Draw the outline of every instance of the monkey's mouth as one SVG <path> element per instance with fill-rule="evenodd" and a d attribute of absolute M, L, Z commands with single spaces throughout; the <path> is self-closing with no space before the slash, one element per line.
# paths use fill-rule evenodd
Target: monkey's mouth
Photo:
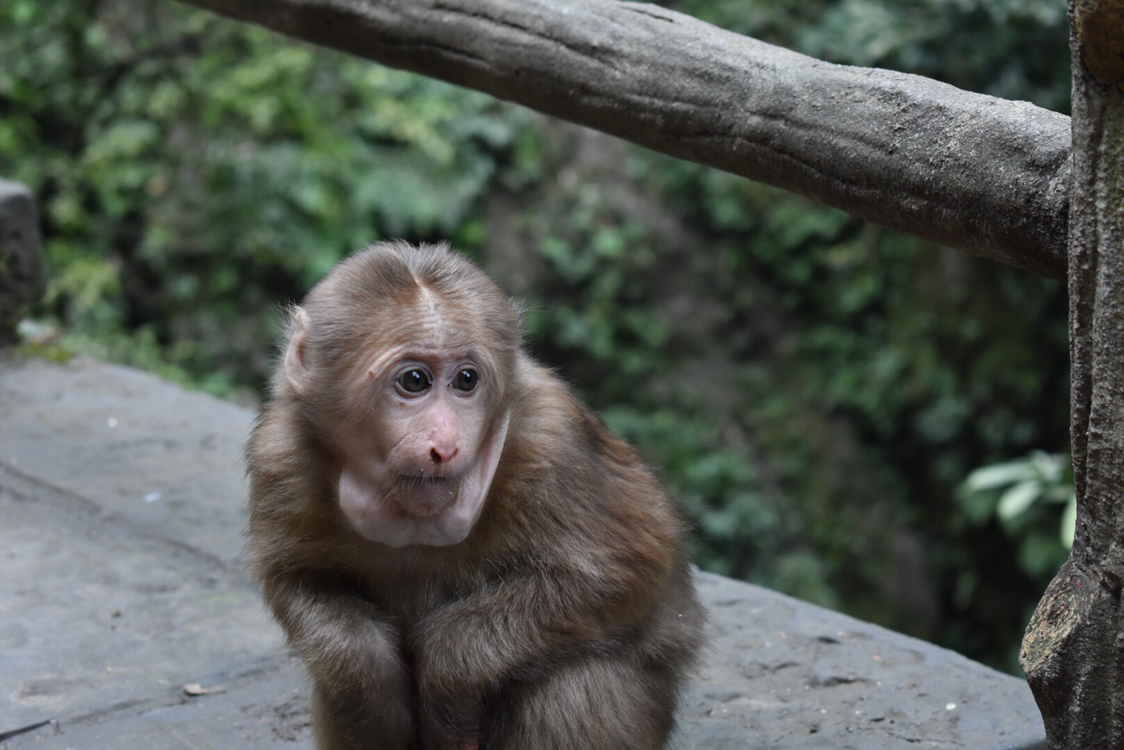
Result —
<path fill-rule="evenodd" d="M 416 475 L 402 474 L 398 474 L 397 479 L 400 484 L 408 488 L 414 488 L 430 484 L 439 485 L 455 481 L 454 477 L 445 476 L 420 474 Z"/>
<path fill-rule="evenodd" d="M 447 508 L 456 497 L 459 481 L 457 477 L 424 474 L 414 475 L 399 474 L 397 478 L 398 490 L 397 497 L 399 505 L 403 511 L 412 515 L 425 517 L 439 514 Z"/>

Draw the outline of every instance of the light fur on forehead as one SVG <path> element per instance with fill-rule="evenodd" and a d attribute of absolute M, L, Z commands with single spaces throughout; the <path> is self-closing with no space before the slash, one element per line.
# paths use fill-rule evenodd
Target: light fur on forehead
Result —
<path fill-rule="evenodd" d="M 415 246 L 399 241 L 378 243 L 346 257 L 312 288 L 300 305 L 289 309 L 285 346 L 274 382 L 275 394 L 289 392 L 301 399 L 330 405 L 339 401 L 339 386 L 358 365 L 369 366 L 357 360 L 357 354 L 377 352 L 384 345 L 405 304 L 438 303 L 455 328 L 470 334 L 475 345 L 484 348 L 499 371 L 510 375 L 518 351 L 523 347 L 523 311 L 487 274 L 466 257 L 444 244 Z"/>

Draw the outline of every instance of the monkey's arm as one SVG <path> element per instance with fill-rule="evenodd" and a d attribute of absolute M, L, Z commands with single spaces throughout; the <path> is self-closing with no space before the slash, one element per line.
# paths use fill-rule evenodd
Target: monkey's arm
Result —
<path fill-rule="evenodd" d="M 413 748 L 416 735 L 411 699 L 412 685 L 408 670 L 399 651 L 397 634 L 377 608 L 340 577 L 319 573 L 287 573 L 265 577 L 265 596 L 293 645 L 308 666 L 316 686 L 319 701 L 332 715 L 320 718 L 333 724 L 338 734 L 356 748 L 368 746 L 375 737 L 382 743 L 380 747 L 400 749 Z"/>
<path fill-rule="evenodd" d="M 506 577 L 434 611 L 415 633 L 414 651 L 417 662 L 421 728 L 426 747 L 455 747 L 472 740 L 479 729 L 486 696 L 510 677 L 532 678 L 537 672 L 593 644 L 604 644 L 607 638 L 643 621 L 656 597 L 657 582 L 638 580 L 605 580 L 592 571 L 551 568 L 520 572 Z"/>

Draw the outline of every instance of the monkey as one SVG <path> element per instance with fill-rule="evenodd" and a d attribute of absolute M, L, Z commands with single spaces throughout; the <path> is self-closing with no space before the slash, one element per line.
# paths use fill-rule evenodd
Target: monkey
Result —
<path fill-rule="evenodd" d="M 685 541 L 685 524 L 653 469 L 574 395 L 568 385 L 526 353 L 521 309 L 479 267 L 443 243 L 415 245 L 399 241 L 378 243 L 343 259 L 291 311 L 283 351 L 246 449 L 250 494 L 248 558 L 270 609 L 311 676 L 313 729 L 319 750 L 648 750 L 667 746 L 677 702 L 701 646 L 704 616 L 696 594 Z"/>

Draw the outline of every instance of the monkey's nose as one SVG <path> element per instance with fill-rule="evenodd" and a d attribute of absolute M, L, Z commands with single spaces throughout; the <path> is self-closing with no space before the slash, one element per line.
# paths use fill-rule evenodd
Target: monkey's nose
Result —
<path fill-rule="evenodd" d="M 430 458 L 433 463 L 438 465 L 446 462 L 452 459 L 459 450 L 455 447 L 442 451 L 436 446 L 432 446 L 430 450 Z"/>

